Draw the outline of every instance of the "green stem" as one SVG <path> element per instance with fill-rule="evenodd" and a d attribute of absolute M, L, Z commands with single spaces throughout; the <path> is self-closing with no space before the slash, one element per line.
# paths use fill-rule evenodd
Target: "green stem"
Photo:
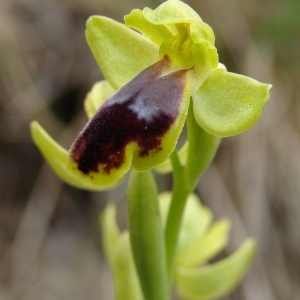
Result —
<path fill-rule="evenodd" d="M 201 128 L 197 124 L 194 117 L 192 104 L 188 113 L 187 122 L 189 145 L 188 155 L 185 169 L 182 168 L 176 150 L 171 154 L 171 159 L 173 170 L 174 181 L 172 194 L 172 198 L 168 214 L 165 231 L 166 259 L 169 284 L 171 285 L 173 273 L 176 249 L 183 213 L 188 196 L 194 189 L 202 173 L 209 165 L 214 157 L 220 142 L 220 138 L 211 135 L 207 133 Z"/>
<path fill-rule="evenodd" d="M 188 190 L 193 191 L 198 183 L 200 177 L 207 168 L 211 163 L 215 155 L 220 143 L 221 138 L 212 135 L 203 130 L 197 123 L 194 116 L 193 109 L 193 105 L 190 105 L 189 112 L 187 118 L 187 125 L 189 146 L 186 167 L 184 171 L 185 178 Z"/>
<path fill-rule="evenodd" d="M 189 193 L 185 187 L 185 180 L 183 170 L 180 164 L 176 149 L 171 155 L 171 159 L 173 168 L 174 182 L 171 202 L 168 214 L 165 231 L 166 258 L 168 278 L 170 286 L 171 284 L 173 271 L 174 259 L 180 226 L 183 213 L 187 197 Z"/>

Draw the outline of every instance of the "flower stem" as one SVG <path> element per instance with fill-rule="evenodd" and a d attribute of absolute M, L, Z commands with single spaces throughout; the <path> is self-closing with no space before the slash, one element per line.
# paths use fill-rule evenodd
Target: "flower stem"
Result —
<path fill-rule="evenodd" d="M 189 146 L 187 159 L 186 166 L 184 170 L 185 181 L 188 189 L 191 193 L 195 189 L 200 177 L 207 168 L 211 163 L 215 155 L 220 144 L 221 138 L 208 133 L 199 126 L 195 119 L 193 109 L 193 105 L 190 105 L 189 112 L 187 118 L 187 125 Z"/>
<path fill-rule="evenodd" d="M 189 142 L 189 147 L 187 160 L 185 169 L 181 166 L 178 155 L 175 149 L 171 155 L 171 159 L 173 170 L 174 183 L 173 185 L 172 198 L 168 214 L 165 231 L 166 259 L 169 284 L 171 286 L 172 281 L 176 248 L 183 214 L 188 195 L 193 191 L 202 173 L 209 165 L 214 157 L 220 142 L 220 138 L 211 135 L 204 131 L 196 122 L 194 117 L 192 104 L 190 108 L 187 119 L 187 123 Z"/>
<path fill-rule="evenodd" d="M 169 281 L 169 285 L 171 285 L 172 279 L 175 252 L 178 238 L 178 234 L 180 229 L 181 221 L 187 197 L 188 197 L 189 191 L 186 191 L 184 174 L 176 150 L 171 154 L 171 159 L 173 167 L 174 182 L 173 189 L 172 198 L 168 214 L 165 231 L 165 237 L 166 253 L 167 261 L 166 259 L 168 277 Z"/>

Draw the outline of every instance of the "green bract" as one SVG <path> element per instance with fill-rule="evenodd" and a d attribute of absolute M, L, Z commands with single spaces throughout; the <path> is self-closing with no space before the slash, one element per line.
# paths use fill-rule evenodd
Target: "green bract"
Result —
<path fill-rule="evenodd" d="M 247 239 L 232 255 L 216 263 L 208 264 L 206 263 L 226 247 L 230 226 L 229 221 L 222 220 L 212 223 L 213 216 L 210 210 L 206 207 L 200 204 L 199 200 L 195 194 L 189 196 L 183 217 L 179 238 L 178 249 L 175 258 L 176 263 L 174 272 L 175 274 L 174 280 L 178 291 L 182 299 L 192 300 L 195 299 L 199 300 L 210 299 L 229 293 L 242 279 L 246 272 L 255 254 L 255 243 L 251 238 Z M 109 205 L 103 213 L 101 217 L 101 223 L 103 242 L 107 257 L 114 276 L 114 281 L 115 299 L 125 299 L 124 295 L 128 295 L 130 288 L 131 300 L 138 300 L 142 299 L 138 277 L 134 267 L 132 252 L 129 245 L 129 237 L 127 231 L 121 232 L 116 225 L 115 212 L 115 206 Z M 171 197 L 171 193 L 161 193 L 159 197 L 160 212 L 162 223 L 165 225 L 167 214 L 169 208 Z M 144 253 L 144 257 L 140 258 L 145 262 L 152 262 L 152 266 L 160 265 L 162 257 L 157 257 L 156 251 L 149 251 Z M 140 224 L 139 220 L 131 219 L 132 226 Z M 147 231 L 152 231 L 153 236 L 156 232 L 156 228 L 149 227 Z M 142 247 L 144 237 L 140 236 L 141 245 Z M 148 215 L 144 212 L 144 217 Z"/>
<path fill-rule="evenodd" d="M 218 61 L 218 55 L 214 44 L 215 38 L 212 30 L 190 6 L 178 0 L 168 0 L 155 9 L 134 10 L 124 18 L 126 26 L 108 18 L 100 16 L 91 17 L 87 22 L 86 37 L 92 52 L 106 80 L 96 83 L 85 102 L 85 107 L 90 121 L 75 141 L 69 152 L 59 146 L 35 121 L 32 125 L 32 135 L 35 142 L 54 170 L 60 177 L 71 185 L 90 190 L 99 190 L 111 187 L 118 183 L 128 171 L 132 167 L 138 170 L 146 170 L 163 163 L 159 168 L 164 171 L 170 170 L 170 163 L 164 163 L 176 147 L 177 140 L 183 128 L 191 97 L 195 121 L 209 134 L 220 137 L 231 136 L 247 130 L 259 119 L 263 106 L 269 97 L 270 85 L 260 83 L 250 78 L 228 72 Z M 186 151 L 183 149 L 181 160 L 184 165 Z"/>
<path fill-rule="evenodd" d="M 152 171 L 140 172 L 133 171 L 131 174 L 128 187 L 128 224 L 130 235 L 131 248 L 141 288 L 144 296 L 144 300 L 164 300 L 168 299 L 169 291 L 168 276 L 166 266 L 166 255 L 164 239 L 164 234 L 158 199 L 158 194 L 155 180 L 151 172 Z"/>

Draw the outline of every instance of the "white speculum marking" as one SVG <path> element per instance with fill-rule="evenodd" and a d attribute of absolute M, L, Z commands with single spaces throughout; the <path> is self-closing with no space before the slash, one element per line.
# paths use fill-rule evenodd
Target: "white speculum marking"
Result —
<path fill-rule="evenodd" d="M 149 105 L 150 104 L 147 105 L 146 101 L 148 100 L 149 102 L 149 99 L 144 99 L 146 98 L 142 96 L 144 95 L 138 95 L 135 100 L 130 106 L 129 104 L 129 109 L 134 112 L 139 120 L 143 119 L 147 121 L 147 122 L 151 122 L 154 116 L 157 115 L 158 111 L 158 107 Z"/>

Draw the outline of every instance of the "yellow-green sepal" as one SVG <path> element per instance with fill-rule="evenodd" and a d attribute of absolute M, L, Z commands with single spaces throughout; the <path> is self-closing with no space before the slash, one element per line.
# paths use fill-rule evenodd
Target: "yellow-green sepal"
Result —
<path fill-rule="evenodd" d="M 251 78 L 233 73 L 228 72 L 223 68 L 215 68 L 209 75 L 198 90 L 193 95 L 193 105 L 195 118 L 197 122 L 204 130 L 213 135 L 223 137 L 235 135 L 240 133 L 248 129 L 255 124 L 262 114 L 262 109 L 264 105 L 269 98 L 269 91 L 271 85 L 261 83 Z"/>
<path fill-rule="evenodd" d="M 109 82 L 113 88 L 117 89 L 124 85 L 143 70 L 154 63 L 158 60 L 158 47 L 147 38 L 120 23 L 108 18 L 100 16 L 93 16 L 88 19 L 86 27 L 86 38 L 90 48 L 104 76 Z"/>
<path fill-rule="evenodd" d="M 240 283 L 255 255 L 256 247 L 253 239 L 249 238 L 242 244 L 238 250 L 228 257 L 216 263 L 198 268 L 182 267 L 178 267 L 176 271 L 175 278 L 179 295 L 184 299 L 189 300 L 205 300 L 212 299 L 227 294 L 235 288 Z"/>

